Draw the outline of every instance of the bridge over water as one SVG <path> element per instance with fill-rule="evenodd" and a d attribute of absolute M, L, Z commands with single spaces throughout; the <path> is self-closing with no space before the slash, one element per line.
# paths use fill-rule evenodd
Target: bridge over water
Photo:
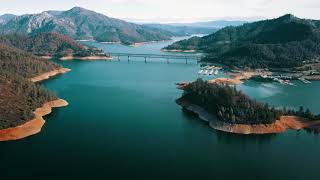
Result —
<path fill-rule="evenodd" d="M 197 62 L 198 63 L 201 59 L 202 56 L 198 55 L 183 55 L 159 54 L 142 54 L 124 53 L 106 53 L 110 56 L 111 56 L 118 59 L 116 60 L 120 61 L 121 56 L 122 57 L 126 57 L 129 62 L 130 60 L 130 58 L 133 57 L 139 57 L 144 58 L 145 63 L 147 63 L 147 60 L 150 59 L 158 58 L 161 59 L 166 59 L 166 62 L 169 63 L 170 61 L 170 59 L 179 59 L 184 60 L 184 61 L 187 65 L 189 59 L 190 60 L 196 60 Z"/>

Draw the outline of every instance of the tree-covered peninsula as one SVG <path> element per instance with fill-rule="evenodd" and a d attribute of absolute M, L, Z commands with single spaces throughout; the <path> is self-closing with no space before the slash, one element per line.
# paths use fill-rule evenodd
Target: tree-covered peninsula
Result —
<path fill-rule="evenodd" d="M 0 69 L 1 67 L 0 76 L 0 129 L 3 129 L 20 125 L 33 118 L 34 116 L 33 112 L 36 108 L 41 107 L 45 103 L 57 99 L 54 95 L 39 85 L 35 84 L 28 79 L 43 73 L 61 68 L 61 66 L 48 60 L 39 58 L 21 50 L 2 44 L 0 44 Z"/>
<path fill-rule="evenodd" d="M 248 127 L 250 126 L 254 127 L 260 125 L 272 126 L 282 122 L 283 117 L 293 117 L 300 120 L 291 122 L 298 123 L 305 123 L 301 128 L 309 128 L 315 125 L 319 126 L 320 115 L 315 115 L 311 113 L 309 109 L 304 110 L 303 106 L 297 110 L 285 109 L 287 108 L 279 109 L 275 108 L 263 103 L 258 102 L 252 99 L 235 88 L 235 86 L 231 86 L 214 83 L 209 83 L 200 79 L 196 81 L 188 84 L 183 87 L 183 96 L 177 100 L 177 103 L 185 108 L 195 112 L 201 117 L 206 118 L 208 113 L 213 117 L 213 119 L 207 118 L 208 121 L 220 122 L 230 126 L 237 125 Z"/>

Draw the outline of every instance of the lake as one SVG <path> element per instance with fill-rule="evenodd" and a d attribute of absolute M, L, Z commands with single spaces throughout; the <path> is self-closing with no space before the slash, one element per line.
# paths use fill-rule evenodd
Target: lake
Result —
<path fill-rule="evenodd" d="M 192 81 L 199 77 L 197 73 L 200 65 L 195 62 L 185 63 L 180 60 L 172 60 L 168 65 L 164 59 L 151 60 L 145 64 L 143 58 L 134 58 L 129 62 L 124 58 L 119 61 L 95 61 L 91 62 L 77 61 L 58 62 L 68 68 L 73 69 L 69 73 L 55 77 L 41 84 L 69 102 L 69 106 L 55 110 L 49 115 L 45 117 L 46 123 L 41 133 L 22 140 L 0 143 L 0 151 L 2 156 L 0 166 L 2 179 L 17 179 L 23 177 L 47 179 L 180 179 L 286 179 L 294 180 L 303 179 L 320 179 L 319 163 L 320 159 L 320 136 L 301 131 L 289 131 L 284 134 L 255 136 L 235 135 L 216 131 L 193 115 L 182 111 L 175 101 L 183 93 L 176 89 L 174 83 L 184 81 Z M 314 82 L 310 84 L 295 82 L 296 86 L 287 86 L 274 83 L 260 83 L 252 81 L 248 81 L 238 87 L 244 92 L 250 96 L 277 107 L 286 106 L 296 108 L 302 105 L 311 109 L 315 113 L 320 113 L 320 82 Z M 111 52 L 150 53 L 164 53 L 159 50 L 172 42 L 147 43 L 137 47 L 130 47 L 117 44 L 100 44 L 92 42 L 84 42 Z"/>

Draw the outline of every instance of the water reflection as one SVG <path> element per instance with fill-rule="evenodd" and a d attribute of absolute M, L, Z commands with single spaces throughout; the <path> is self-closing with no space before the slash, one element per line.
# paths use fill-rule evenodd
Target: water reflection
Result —
<path fill-rule="evenodd" d="M 218 143 L 226 144 L 224 143 L 231 144 L 235 143 L 248 144 L 266 144 L 270 143 L 271 140 L 275 138 L 277 134 L 273 134 L 255 135 L 246 135 L 230 133 L 216 130 L 214 130 L 215 133 L 217 137 Z M 208 123 L 200 119 L 198 115 L 195 113 L 187 110 L 183 108 L 180 109 L 182 109 L 181 111 L 185 119 L 192 121 L 199 121 L 197 122 L 198 124 L 200 123 L 210 128 Z"/>
<path fill-rule="evenodd" d="M 277 135 L 278 134 L 273 134 L 255 135 L 248 135 L 229 133 L 227 132 L 217 131 L 217 139 L 219 143 L 226 143 L 226 142 L 230 144 L 232 143 L 251 144 L 269 144 Z"/>

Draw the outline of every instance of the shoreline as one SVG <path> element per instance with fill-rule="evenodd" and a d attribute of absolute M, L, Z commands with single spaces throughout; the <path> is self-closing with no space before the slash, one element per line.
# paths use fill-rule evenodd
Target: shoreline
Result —
<path fill-rule="evenodd" d="M 215 79 L 209 80 L 207 81 L 209 85 L 210 84 L 217 84 L 232 85 L 238 85 L 244 82 L 242 82 L 242 81 L 238 79 L 226 78 L 217 78 Z"/>
<path fill-rule="evenodd" d="M 89 61 L 98 60 L 111 60 L 114 58 L 110 56 L 92 56 L 78 57 L 70 56 L 66 56 L 64 57 L 58 58 L 63 61 L 72 60 L 82 60 L 86 61 L 85 60 Z"/>
<path fill-rule="evenodd" d="M 230 133 L 239 134 L 243 134 L 247 135 L 252 134 L 271 134 L 282 133 L 290 129 L 293 130 L 309 129 L 314 130 L 319 130 L 320 126 L 320 120 L 312 121 L 308 121 L 307 119 L 294 116 L 282 116 L 272 124 L 251 124 L 253 125 L 245 124 L 232 124 L 223 122 L 216 119 L 215 116 L 209 113 L 205 110 L 199 106 L 182 100 L 177 100 L 176 103 L 185 109 L 198 115 L 201 120 L 208 122 L 210 127 L 216 130 Z"/>
<path fill-rule="evenodd" d="M 7 141 L 16 140 L 28 137 L 36 134 L 40 132 L 42 128 L 45 123 L 45 121 L 42 116 L 45 116 L 51 113 L 53 108 L 55 108 L 64 107 L 68 105 L 68 102 L 62 99 L 56 99 L 58 100 L 51 101 L 43 104 L 43 106 L 38 108 L 33 112 L 35 116 L 32 120 L 30 120 L 23 124 L 16 127 L 9 128 L 0 130 L 0 141 Z"/>
<path fill-rule="evenodd" d="M 243 83 L 243 80 L 247 80 L 256 75 L 256 73 L 255 72 L 247 71 L 242 71 L 244 72 L 236 73 L 230 73 L 230 72 L 227 74 L 231 75 L 231 78 L 217 78 L 206 81 L 210 84 L 216 84 L 233 85 L 238 85 Z"/>
<path fill-rule="evenodd" d="M 57 75 L 66 73 L 70 71 L 71 71 L 71 69 L 65 68 L 61 68 L 48 72 L 44 73 L 30 79 L 31 81 L 35 83 L 38 82 L 49 79 L 49 78 Z"/>

